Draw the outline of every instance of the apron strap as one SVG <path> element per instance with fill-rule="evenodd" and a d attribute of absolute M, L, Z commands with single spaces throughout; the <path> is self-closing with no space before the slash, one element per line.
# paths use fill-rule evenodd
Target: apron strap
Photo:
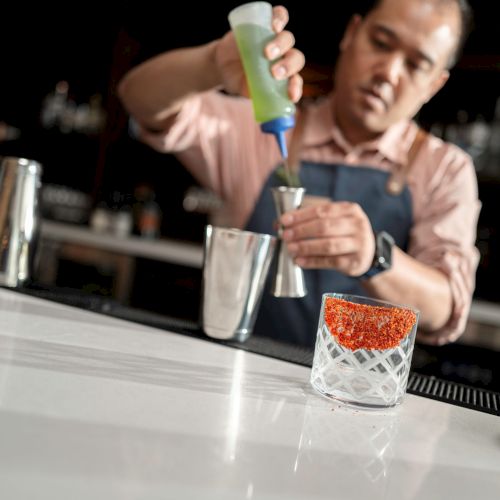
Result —
<path fill-rule="evenodd" d="M 408 152 L 407 162 L 398 169 L 392 172 L 386 184 L 386 191 L 390 194 L 395 196 L 401 194 L 406 184 L 407 176 L 424 141 L 427 137 L 428 133 L 419 127 L 412 144 Z"/>
<path fill-rule="evenodd" d="M 405 187 L 408 174 L 418 154 L 423 143 L 428 136 L 428 133 L 419 127 L 416 133 L 413 141 L 408 151 L 407 162 L 389 176 L 386 186 L 386 191 L 390 194 L 396 196 L 401 194 Z M 299 177 L 301 153 L 307 117 L 307 113 L 299 107 L 297 107 L 296 120 L 296 125 L 292 131 L 288 154 L 288 166 L 293 179 L 297 180 L 297 185 L 300 185 Z"/>

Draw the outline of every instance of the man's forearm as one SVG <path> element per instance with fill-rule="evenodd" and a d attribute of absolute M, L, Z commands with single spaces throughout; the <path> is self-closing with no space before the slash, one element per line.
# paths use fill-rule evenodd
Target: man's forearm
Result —
<path fill-rule="evenodd" d="M 450 318 L 452 307 L 452 295 L 448 280 L 443 273 L 419 262 L 395 246 L 393 254 L 393 265 L 391 269 L 375 276 L 364 283 L 370 294 L 384 300 L 399 303 L 403 302 L 417 308 L 420 312 L 419 326 L 424 330 L 431 332 L 443 327 Z"/>
<path fill-rule="evenodd" d="M 217 87 L 220 83 L 220 77 L 214 61 L 215 42 L 196 47 L 174 50 L 157 56 L 141 64 L 129 72 L 120 83 L 118 90 L 121 99 L 128 112 L 143 125 L 151 129 L 163 129 L 168 122 L 170 117 L 179 111 L 183 101 L 193 94 Z"/>

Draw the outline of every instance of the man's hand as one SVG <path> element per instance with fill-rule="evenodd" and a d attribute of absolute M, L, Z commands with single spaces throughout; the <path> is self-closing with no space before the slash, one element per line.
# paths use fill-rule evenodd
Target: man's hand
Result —
<path fill-rule="evenodd" d="M 371 266 L 375 251 L 375 237 L 369 219 L 363 210 L 358 204 L 349 202 L 322 202 L 282 214 L 279 222 L 284 226 L 283 239 L 287 244 L 288 251 L 298 265 L 304 268 L 331 268 L 350 276 L 358 276 L 364 274 Z"/>
<path fill-rule="evenodd" d="M 271 67 L 271 72 L 276 79 L 284 79 L 289 78 L 289 98 L 296 103 L 302 95 L 302 77 L 298 74 L 304 66 L 305 61 L 304 54 L 294 47 L 295 39 L 292 33 L 284 30 L 289 18 L 287 9 L 282 6 L 275 6 L 273 10 L 272 28 L 276 34 L 275 38 L 268 43 L 263 53 L 270 61 L 274 61 Z M 230 93 L 247 96 L 249 95 L 245 77 L 234 34 L 230 30 L 217 44 L 215 50 L 215 64 L 218 69 L 223 87 Z"/>

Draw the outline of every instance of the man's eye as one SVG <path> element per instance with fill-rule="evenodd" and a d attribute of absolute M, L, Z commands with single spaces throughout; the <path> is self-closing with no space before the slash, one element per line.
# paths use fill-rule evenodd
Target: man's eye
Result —
<path fill-rule="evenodd" d="M 390 48 L 388 43 L 383 40 L 377 39 L 372 39 L 372 42 L 374 46 L 382 50 L 387 50 Z"/>
<path fill-rule="evenodd" d="M 410 60 L 407 61 L 407 66 L 413 71 L 422 71 L 424 68 L 420 62 L 417 62 Z"/>

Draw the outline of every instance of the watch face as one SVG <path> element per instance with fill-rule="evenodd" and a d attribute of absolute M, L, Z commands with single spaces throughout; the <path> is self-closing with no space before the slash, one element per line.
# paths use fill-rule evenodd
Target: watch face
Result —
<path fill-rule="evenodd" d="M 376 255 L 377 267 L 385 270 L 390 268 L 392 264 L 392 249 L 394 245 L 394 239 L 386 232 L 383 231 L 377 234 L 377 246 Z"/>
<path fill-rule="evenodd" d="M 395 242 L 391 235 L 384 231 L 383 231 L 376 234 L 376 247 L 374 260 L 371 268 L 360 277 L 360 279 L 367 279 L 391 268 L 392 264 L 392 250 Z"/>

